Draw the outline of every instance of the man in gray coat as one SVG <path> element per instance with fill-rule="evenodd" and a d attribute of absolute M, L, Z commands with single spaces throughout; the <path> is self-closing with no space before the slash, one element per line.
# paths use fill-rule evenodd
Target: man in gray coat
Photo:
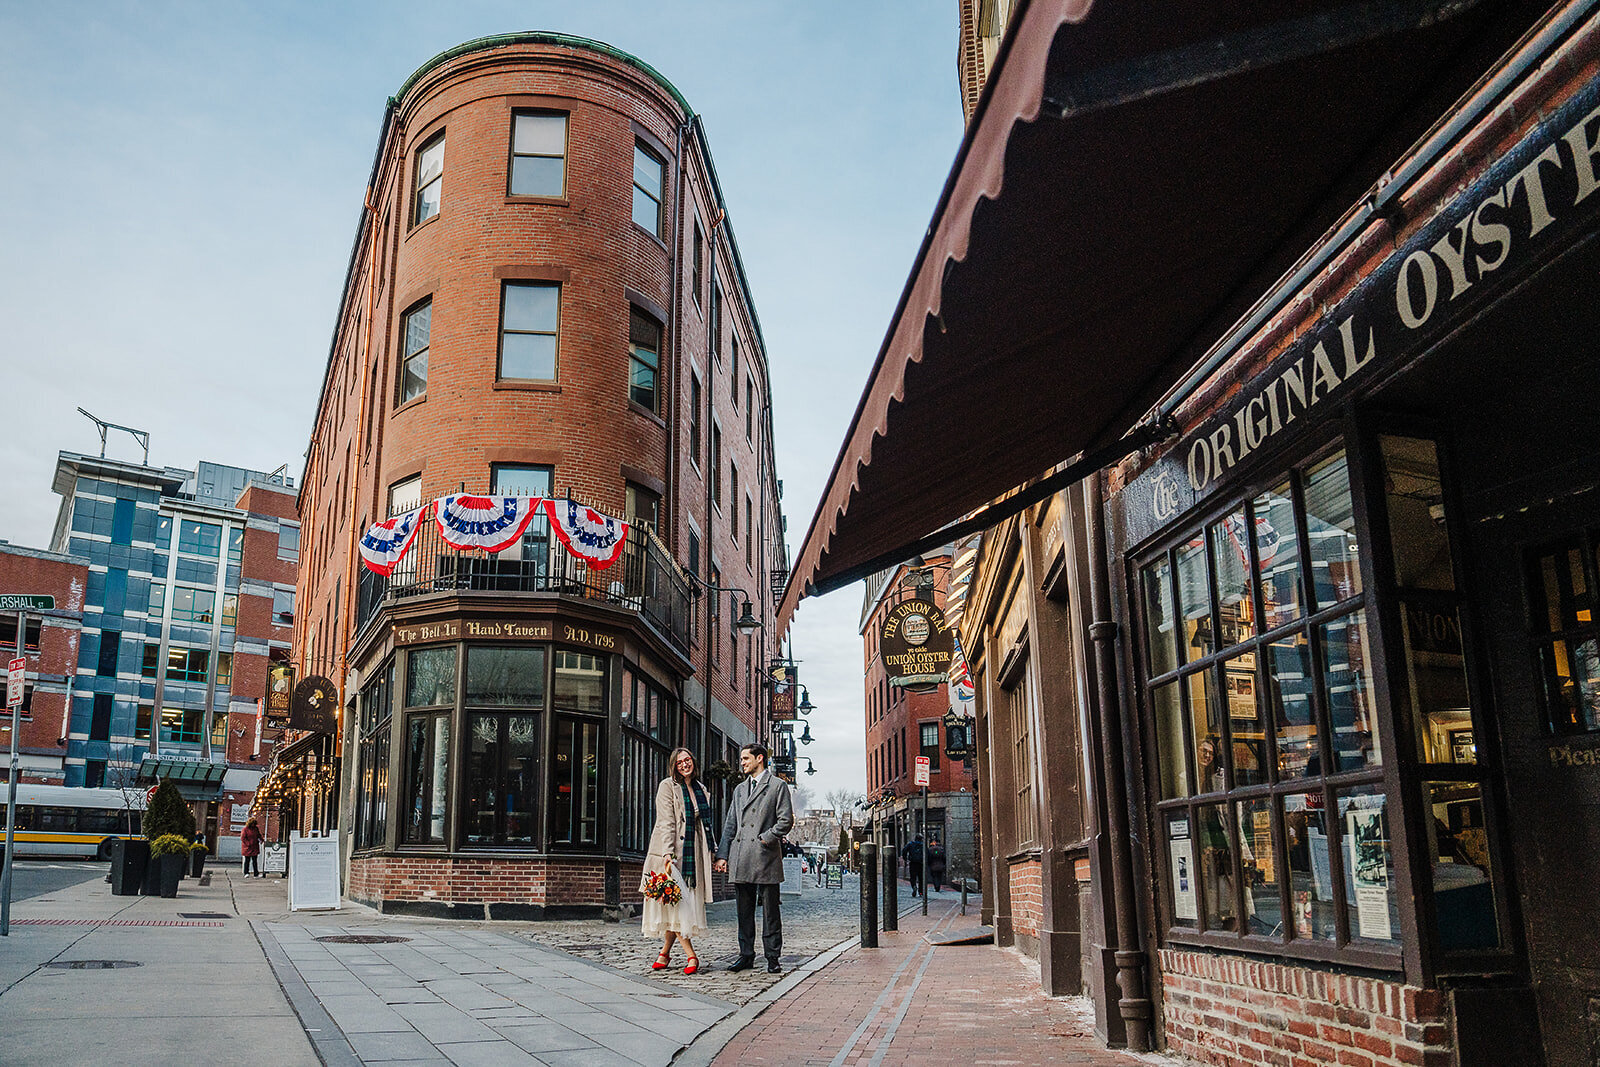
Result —
<path fill-rule="evenodd" d="M 770 973 L 779 973 L 782 950 L 782 930 L 779 900 L 780 884 L 783 878 L 782 841 L 793 825 L 792 803 L 787 785 L 769 770 L 767 748 L 756 742 L 741 749 L 740 768 L 749 777 L 735 788 L 732 807 L 726 818 L 713 869 L 728 873 L 736 892 L 738 920 L 739 957 L 727 970 L 738 972 L 751 968 L 754 962 L 754 914 L 759 894 L 763 913 L 763 947 Z"/>

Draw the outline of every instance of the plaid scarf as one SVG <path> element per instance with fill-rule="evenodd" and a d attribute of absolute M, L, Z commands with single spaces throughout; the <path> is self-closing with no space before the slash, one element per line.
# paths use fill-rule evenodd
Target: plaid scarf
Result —
<path fill-rule="evenodd" d="M 697 852 L 695 836 L 698 829 L 703 826 L 708 841 L 714 839 L 709 799 L 703 786 L 697 781 L 693 783 L 693 798 L 689 784 L 679 781 L 686 817 L 686 826 L 682 849 L 681 875 L 684 885 L 691 888 L 696 886 L 696 856 Z"/>

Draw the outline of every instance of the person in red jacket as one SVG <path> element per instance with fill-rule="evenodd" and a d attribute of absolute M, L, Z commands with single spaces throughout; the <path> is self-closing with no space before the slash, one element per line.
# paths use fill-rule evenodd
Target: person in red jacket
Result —
<path fill-rule="evenodd" d="M 241 849 L 244 859 L 244 875 L 251 876 L 253 867 L 255 876 L 262 877 L 259 866 L 259 856 L 262 834 L 256 819 L 251 817 L 241 833 Z"/>

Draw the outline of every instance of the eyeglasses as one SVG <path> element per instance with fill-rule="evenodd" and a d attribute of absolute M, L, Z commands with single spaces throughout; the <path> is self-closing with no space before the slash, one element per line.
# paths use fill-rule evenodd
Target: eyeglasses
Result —
<path fill-rule="evenodd" d="M 677 766 L 693 765 L 694 761 L 692 758 L 684 757 L 675 762 Z"/>

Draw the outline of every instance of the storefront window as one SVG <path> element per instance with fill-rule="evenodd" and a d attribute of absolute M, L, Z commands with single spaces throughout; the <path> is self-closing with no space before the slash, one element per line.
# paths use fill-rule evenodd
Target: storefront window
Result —
<path fill-rule="evenodd" d="M 580 847 L 599 844 L 602 723 L 559 714 L 555 721 L 555 737 L 550 780 L 551 792 L 551 841 L 553 845 Z"/>
<path fill-rule="evenodd" d="M 542 707 L 544 700 L 544 670 L 546 649 L 540 646 L 522 647 L 475 646 L 468 648 L 466 666 L 466 703 L 470 706 L 517 706 Z"/>
<path fill-rule="evenodd" d="M 1164 674 L 1176 668 L 1175 625 L 1169 564 L 1163 557 L 1145 571 L 1143 578 L 1147 637 L 1152 676 Z"/>
<path fill-rule="evenodd" d="M 1440 948 L 1446 951 L 1497 948 L 1500 943 L 1486 826 L 1479 784 L 1463 782 L 1429 782 L 1425 784 L 1428 803 L 1428 838 L 1434 908 Z"/>
<path fill-rule="evenodd" d="M 1347 924 L 1350 938 L 1398 945 L 1400 928 L 1387 800 L 1379 787 L 1369 786 L 1340 792 L 1338 797 Z"/>
<path fill-rule="evenodd" d="M 448 714 L 412 715 L 407 720 L 406 756 L 406 811 L 403 839 L 409 844 L 444 844 L 446 836 L 450 721 Z"/>
<path fill-rule="evenodd" d="M 467 714 L 468 739 L 463 799 L 463 834 L 466 844 L 530 847 L 534 844 L 537 803 L 538 755 L 542 743 L 541 715 L 529 713 L 472 713 Z"/>
<path fill-rule="evenodd" d="M 390 729 L 394 668 L 391 660 L 377 678 L 362 693 L 357 750 L 359 762 L 355 841 L 355 848 L 377 847 L 384 843 L 387 808 Z"/>
<path fill-rule="evenodd" d="M 454 646 L 440 648 L 420 649 L 409 652 L 405 704 L 407 708 L 449 705 L 454 703 L 455 693 L 456 651 Z"/>
<path fill-rule="evenodd" d="M 598 655 L 558 650 L 555 654 L 554 685 L 555 706 L 564 710 L 601 714 L 605 713 L 605 659 Z"/>
<path fill-rule="evenodd" d="M 1600 568 L 1600 536 L 1594 531 L 1573 537 L 1536 555 L 1530 564 L 1530 603 L 1535 656 L 1543 686 L 1547 720 L 1552 734 L 1569 735 L 1600 731 L 1600 629 L 1596 617 L 1595 581 Z"/>
<path fill-rule="evenodd" d="M 1348 466 L 1342 450 L 1307 463 L 1266 492 L 1257 492 L 1208 522 L 1181 531 L 1139 568 L 1139 599 L 1148 614 L 1143 627 L 1152 669 L 1167 668 L 1150 679 L 1169 907 L 1172 924 L 1284 946 L 1299 941 L 1396 943 L 1398 926 L 1380 935 L 1376 916 L 1392 911 L 1386 812 L 1379 782 L 1384 760 L 1374 704 L 1376 672 Z M 1339 885 L 1335 860 L 1342 837 L 1325 815 L 1325 779 L 1338 774 L 1339 798 L 1367 840 L 1363 880 Z M 1182 635 L 1178 657 L 1161 652 L 1169 603 L 1176 604 Z M 1338 915 L 1348 908 L 1352 925 L 1342 932 Z M 1367 915 L 1366 927 L 1354 926 L 1358 913 Z"/>
<path fill-rule="evenodd" d="M 661 719 L 675 717 L 675 702 L 637 671 L 625 668 L 623 674 L 623 729 L 619 788 L 621 847 L 624 852 L 643 853 L 646 849 L 654 818 L 653 803 L 656 785 L 670 773 L 666 762 L 670 746 L 659 738 Z M 702 764 L 700 770 L 703 780 L 708 765 Z M 712 760 L 721 758 L 720 751 L 709 756 Z M 708 789 L 715 785 L 707 780 Z"/>

